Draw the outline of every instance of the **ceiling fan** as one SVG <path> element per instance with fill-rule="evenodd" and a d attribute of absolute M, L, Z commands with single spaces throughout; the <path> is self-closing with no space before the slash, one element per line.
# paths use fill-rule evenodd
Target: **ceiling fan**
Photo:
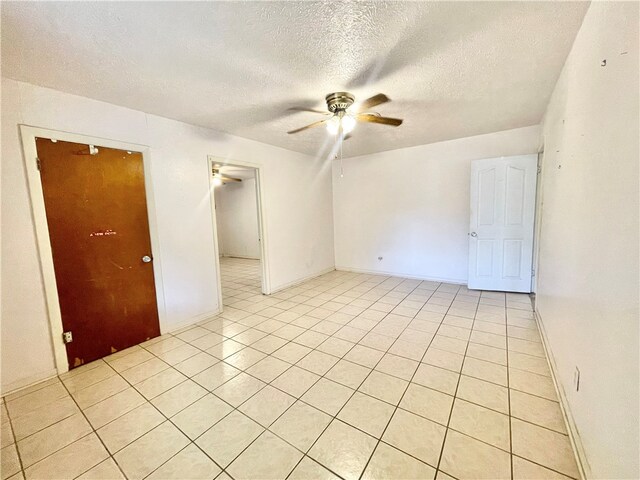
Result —
<path fill-rule="evenodd" d="M 391 101 L 385 94 L 377 94 L 365 100 L 360 104 L 354 106 L 355 96 L 347 92 L 335 92 L 326 96 L 326 100 L 328 112 L 320 110 L 298 107 L 293 107 L 288 110 L 295 111 L 305 111 L 322 114 L 330 117 L 299 128 L 286 133 L 293 134 L 325 124 L 330 133 L 335 134 L 347 135 L 352 131 L 358 121 L 363 122 L 375 123 L 397 127 L 403 123 L 402 119 L 391 118 L 382 116 L 376 112 L 369 112 L 370 109 L 377 106 Z"/>
<path fill-rule="evenodd" d="M 212 170 L 213 180 L 213 185 L 218 186 L 223 185 L 230 182 L 242 182 L 242 179 L 240 178 L 229 177 L 224 175 L 220 172 L 219 168 L 214 167 Z"/>

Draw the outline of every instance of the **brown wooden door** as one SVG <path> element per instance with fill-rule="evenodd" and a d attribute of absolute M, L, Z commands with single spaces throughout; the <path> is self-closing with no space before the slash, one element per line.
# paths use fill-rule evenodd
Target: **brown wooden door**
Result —
<path fill-rule="evenodd" d="M 72 342 L 66 345 L 70 369 L 159 335 L 159 324 L 152 262 L 144 263 L 143 256 L 152 257 L 145 190 L 142 154 L 97 146 L 99 153 L 92 155 L 88 145 L 38 138 L 36 142 L 58 293 L 64 331 L 72 333 Z"/>

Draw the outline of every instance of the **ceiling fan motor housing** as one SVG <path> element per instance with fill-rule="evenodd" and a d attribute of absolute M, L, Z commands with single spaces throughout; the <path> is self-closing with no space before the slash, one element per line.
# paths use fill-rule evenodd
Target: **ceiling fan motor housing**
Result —
<path fill-rule="evenodd" d="M 336 92 L 330 94 L 326 96 L 327 107 L 330 112 L 334 113 L 337 111 L 344 111 L 354 104 L 355 98 L 353 95 L 347 92 Z"/>

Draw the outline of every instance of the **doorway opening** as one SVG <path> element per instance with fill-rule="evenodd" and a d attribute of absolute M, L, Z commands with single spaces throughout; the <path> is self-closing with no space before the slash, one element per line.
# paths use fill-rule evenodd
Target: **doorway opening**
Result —
<path fill-rule="evenodd" d="M 256 296 L 268 293 L 266 286 L 264 241 L 259 167 L 242 164 L 231 164 L 210 159 L 210 171 L 212 190 L 212 206 L 214 214 L 219 271 L 219 295 L 221 309 L 238 305 Z"/>

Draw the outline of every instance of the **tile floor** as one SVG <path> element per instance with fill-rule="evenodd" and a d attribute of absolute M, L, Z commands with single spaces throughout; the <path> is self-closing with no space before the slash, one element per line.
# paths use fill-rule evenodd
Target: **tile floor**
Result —
<path fill-rule="evenodd" d="M 2 399 L 2 479 L 80 478 L 85 479 L 336 479 L 561 479 L 579 476 L 527 295 L 469 291 L 464 286 L 335 271 L 268 297 L 260 295 L 257 262 L 224 258 L 222 265 L 226 306 L 222 315 L 112 355 Z"/>

